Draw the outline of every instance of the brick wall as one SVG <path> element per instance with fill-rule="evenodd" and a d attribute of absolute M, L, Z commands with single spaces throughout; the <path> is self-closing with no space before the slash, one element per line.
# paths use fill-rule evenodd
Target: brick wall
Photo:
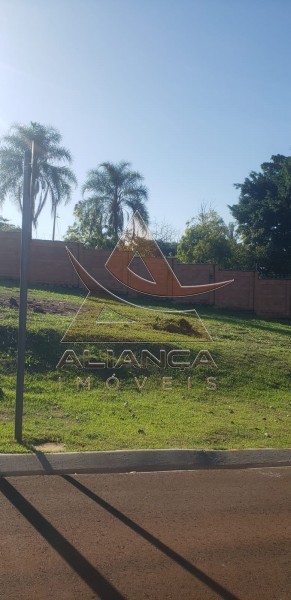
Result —
<path fill-rule="evenodd" d="M 203 304 L 226 308 L 248 310 L 262 316 L 284 318 L 291 318 L 291 280 L 260 280 L 257 273 L 251 272 L 220 270 L 214 265 L 179 264 L 175 259 L 168 259 L 180 282 L 184 285 L 200 284 L 234 279 L 234 283 L 210 293 L 202 294 L 195 298 L 195 304 Z M 55 284 L 71 287 L 83 287 L 70 262 L 66 250 L 66 245 L 88 272 L 110 290 L 125 294 L 134 295 L 133 291 L 129 290 L 112 276 L 104 266 L 110 252 L 105 250 L 91 250 L 78 243 L 68 243 L 56 241 L 32 240 L 31 245 L 29 275 L 30 284 L 37 283 Z M 0 279 L 19 279 L 21 240 L 19 232 L 0 232 Z M 185 302 L 190 302 L 186 297 Z"/>

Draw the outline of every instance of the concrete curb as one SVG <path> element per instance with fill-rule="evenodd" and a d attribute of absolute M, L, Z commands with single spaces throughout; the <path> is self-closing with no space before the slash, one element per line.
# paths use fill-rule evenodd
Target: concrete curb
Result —
<path fill-rule="evenodd" d="M 229 468 L 235 469 L 265 467 L 291 466 L 291 449 L 261 449 L 239 450 L 178 450 L 159 449 L 157 450 L 135 450 L 92 452 L 60 453 L 47 453 L 37 452 L 33 454 L 0 454 L 0 476 L 37 475 L 45 474 L 52 475 L 75 473 L 123 473 L 135 471 L 139 472 L 206 469 Z"/>

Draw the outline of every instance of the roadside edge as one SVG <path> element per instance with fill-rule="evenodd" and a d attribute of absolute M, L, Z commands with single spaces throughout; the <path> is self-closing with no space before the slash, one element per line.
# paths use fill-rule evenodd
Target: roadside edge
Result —
<path fill-rule="evenodd" d="M 268 449 L 227 450 L 158 449 L 146 450 L 123 450 L 92 452 L 50 453 L 35 452 L 34 454 L 0 454 L 0 476 L 39 475 L 53 475 L 75 473 L 126 473 L 134 471 L 138 472 L 184 470 L 231 468 L 235 469 L 265 467 L 291 466 L 291 449 Z"/>

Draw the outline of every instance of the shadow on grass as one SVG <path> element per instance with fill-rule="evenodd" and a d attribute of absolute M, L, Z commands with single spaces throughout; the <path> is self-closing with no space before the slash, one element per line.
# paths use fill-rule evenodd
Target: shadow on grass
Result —
<path fill-rule="evenodd" d="M 265 319 L 261 319 L 252 312 L 247 312 L 243 313 L 239 312 L 231 311 L 224 309 L 205 309 L 204 306 L 199 315 L 203 321 L 203 319 L 218 320 L 229 325 L 229 326 L 234 325 L 242 327 L 248 327 L 261 330 L 272 333 L 276 333 L 290 336 L 291 319 L 270 319 L 270 321 L 266 321 Z M 282 329 L 275 326 L 273 325 L 281 325 Z"/>
<path fill-rule="evenodd" d="M 77 296 L 84 297 L 87 292 L 85 288 L 81 287 L 76 287 L 64 286 L 53 284 L 45 284 L 31 283 L 29 286 L 29 293 L 31 294 L 34 290 L 39 291 L 44 291 L 62 294 L 60 295 Z M 19 280 L 15 279 L 0 279 L 0 288 L 4 287 L 10 289 L 19 288 Z"/>
<path fill-rule="evenodd" d="M 123 513 L 86 487 L 74 478 L 69 475 L 64 475 L 63 478 L 72 485 L 124 524 L 151 544 L 169 558 L 175 562 L 193 576 L 225 600 L 238 600 L 240 599 L 186 559 L 184 557 L 173 550 L 159 539 L 132 520 Z"/>
<path fill-rule="evenodd" d="M 58 443 L 46 438 L 42 438 L 37 440 L 34 438 L 29 442 L 23 441 L 19 444 L 29 450 L 38 460 L 43 470 L 44 474 L 50 475 L 54 474 L 54 470 L 50 463 L 46 453 L 37 449 L 35 446 L 38 444 L 53 443 Z"/>
<path fill-rule="evenodd" d="M 3 478 L 0 481 L 0 491 L 19 512 L 50 545 L 94 592 L 103 600 L 125 600 L 125 597 L 82 555 L 53 525 L 9 482 Z"/>

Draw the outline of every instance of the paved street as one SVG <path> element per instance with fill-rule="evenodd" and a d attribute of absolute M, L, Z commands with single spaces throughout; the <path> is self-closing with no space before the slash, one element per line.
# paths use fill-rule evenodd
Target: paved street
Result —
<path fill-rule="evenodd" d="M 104 600 L 213 600 L 220 598 L 227 600 L 291 600 L 291 467 L 241 470 L 213 470 L 182 472 L 99 475 L 13 477 L 0 479 L 1 542 L 0 549 L 0 598 L 4 600 L 87 600 L 97 598 Z"/>

